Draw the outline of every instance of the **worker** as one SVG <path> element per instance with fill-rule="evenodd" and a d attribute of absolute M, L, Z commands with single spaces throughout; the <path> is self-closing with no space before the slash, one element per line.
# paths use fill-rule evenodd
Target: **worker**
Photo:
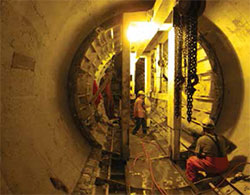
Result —
<path fill-rule="evenodd" d="M 106 79 L 107 82 L 103 91 L 102 94 L 104 101 L 104 105 L 106 114 L 110 120 L 114 118 L 114 102 L 111 87 L 111 78 L 108 78 L 112 76 L 112 72 L 111 68 L 107 68 L 109 69 L 106 69 L 104 77 L 101 79 L 100 84 L 102 85 Z"/>
<path fill-rule="evenodd" d="M 143 132 L 145 136 L 147 132 L 146 122 L 145 117 L 146 119 L 146 114 L 145 105 L 144 101 L 145 95 L 144 91 L 140 90 L 138 93 L 138 96 L 134 104 L 134 115 L 136 122 L 135 126 L 132 132 L 132 133 L 134 136 L 142 125 Z"/>
<path fill-rule="evenodd" d="M 195 152 L 196 156 L 192 156 L 187 160 L 186 167 L 186 173 L 187 177 L 190 181 L 194 182 L 200 179 L 201 178 L 199 174 L 199 172 L 205 172 L 205 174 L 212 175 L 218 174 L 223 172 L 228 168 L 229 164 L 227 156 L 227 145 L 228 143 L 226 139 L 222 136 L 215 134 L 214 129 L 215 125 L 213 120 L 209 118 L 206 118 L 202 123 L 203 131 L 204 135 L 198 138 L 197 143 L 195 148 Z"/>
<path fill-rule="evenodd" d="M 96 80 L 94 80 L 93 83 L 93 94 L 94 96 L 97 92 L 99 87 L 98 86 Z M 102 98 L 102 97 L 101 93 L 99 93 L 95 101 L 95 104 L 96 108 L 97 108 Z"/>

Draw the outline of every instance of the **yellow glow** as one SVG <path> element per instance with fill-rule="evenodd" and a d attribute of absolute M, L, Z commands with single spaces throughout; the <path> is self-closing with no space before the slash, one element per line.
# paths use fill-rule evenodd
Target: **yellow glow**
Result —
<path fill-rule="evenodd" d="M 170 23 L 166 23 L 162 24 L 159 28 L 160 31 L 168 31 L 172 28 L 172 24 Z"/>
<path fill-rule="evenodd" d="M 111 28 L 111 38 L 114 39 L 114 35 L 113 28 Z"/>
<path fill-rule="evenodd" d="M 145 73 L 144 77 L 145 75 L 144 79 L 145 83 L 144 82 L 145 95 L 148 91 L 148 78 L 147 80 L 148 74 L 148 60 L 146 56 L 143 56 L 145 60 L 144 68 L 145 72 Z"/>
<path fill-rule="evenodd" d="M 155 34 L 158 30 L 158 25 L 152 22 L 132 22 L 129 26 L 127 32 L 127 37 L 130 42 L 140 42 L 142 41 L 151 39 Z"/>

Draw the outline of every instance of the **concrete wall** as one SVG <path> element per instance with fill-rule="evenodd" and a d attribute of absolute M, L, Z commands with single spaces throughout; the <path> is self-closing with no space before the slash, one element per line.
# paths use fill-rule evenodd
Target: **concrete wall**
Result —
<path fill-rule="evenodd" d="M 81 170 L 90 151 L 90 147 L 75 126 L 68 108 L 67 95 L 67 77 L 70 64 L 77 47 L 93 26 L 97 25 L 102 18 L 102 14 L 108 12 L 111 3 L 107 1 L 76 1 L 1 1 L 2 16 L 1 49 L 1 91 L 2 95 L 1 104 L 1 162 L 3 193 L 5 193 L 4 189 L 9 190 L 14 193 L 39 193 L 44 194 L 59 193 L 51 184 L 49 178 L 54 177 L 59 179 L 72 191 L 80 175 Z"/>
<path fill-rule="evenodd" d="M 237 145 L 237 149 L 232 153 L 231 158 L 235 157 L 239 155 L 244 155 L 249 161 L 250 153 L 249 147 L 250 133 L 249 131 L 250 127 L 250 84 L 249 86 L 250 78 L 250 68 L 249 64 L 250 54 L 250 26 L 249 21 L 250 2 L 247 0 L 234 0 L 230 1 L 207 1 L 207 6 L 204 14 L 206 18 L 202 18 L 200 22 L 202 31 L 216 53 L 218 57 L 222 70 L 224 81 L 224 95 L 223 108 L 218 123 L 218 130 L 230 139 Z M 215 25 L 208 25 L 208 20 L 214 24 Z"/>

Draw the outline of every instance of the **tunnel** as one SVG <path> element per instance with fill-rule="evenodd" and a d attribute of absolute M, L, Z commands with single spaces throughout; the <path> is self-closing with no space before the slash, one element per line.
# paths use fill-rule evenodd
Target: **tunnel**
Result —
<path fill-rule="evenodd" d="M 235 149 L 228 155 L 229 160 L 236 165 L 230 173 L 231 184 L 220 186 L 225 194 L 250 194 L 249 178 L 250 100 L 249 93 L 250 71 L 249 64 L 250 52 L 249 0 L 204 0 L 197 21 L 197 65 L 196 70 L 199 81 L 192 99 L 192 117 L 188 120 L 186 103 L 188 98 L 184 85 L 180 88 L 179 103 L 169 96 L 171 88 L 171 79 L 168 73 L 171 56 L 176 47 L 171 47 L 170 30 L 175 20 L 173 8 L 181 2 L 194 2 L 192 1 L 156 0 L 132 0 L 128 1 L 90 0 L 34 1 L 2 0 L 1 5 L 1 194 L 144 194 L 198 194 L 197 186 L 187 181 L 179 159 L 184 157 L 194 137 L 202 134 L 202 120 L 210 116 L 215 122 L 216 133 L 223 135 L 235 145 Z M 136 96 L 140 90 L 144 91 L 149 104 L 148 136 L 135 135 L 131 135 L 134 124 L 133 107 Z M 129 42 L 126 32 L 132 23 L 135 25 L 153 20 L 160 22 L 162 30 L 156 30 L 148 40 L 146 45 Z M 176 118 L 173 105 L 178 105 L 181 112 L 177 127 L 181 130 L 178 139 L 180 146 L 169 148 L 171 134 Z M 162 152 L 152 161 L 157 164 L 150 186 L 147 179 L 153 173 L 140 168 L 147 165 L 147 153 L 145 147 L 157 154 L 159 148 Z M 162 159 L 168 159 L 169 171 L 176 170 L 171 180 L 164 179 Z M 219 194 L 217 186 L 207 182 L 211 189 L 200 194 Z M 108 100 L 107 81 L 111 84 L 112 98 L 112 106 Z M 114 173 L 114 177 L 110 178 L 112 171 L 111 162 L 124 173 Z M 152 180 L 156 180 L 166 187 L 166 193 Z M 102 178 L 102 169 L 107 169 L 108 178 Z M 237 173 L 232 173 L 238 165 L 242 165 Z M 141 36 L 155 27 L 143 31 Z M 135 38 L 137 31 L 132 33 L 131 37 Z M 139 168 L 133 172 L 130 167 Z M 182 66 L 182 72 L 188 71 Z M 172 179 L 179 182 L 173 184 Z M 187 9 L 184 3 L 182 9 Z"/>

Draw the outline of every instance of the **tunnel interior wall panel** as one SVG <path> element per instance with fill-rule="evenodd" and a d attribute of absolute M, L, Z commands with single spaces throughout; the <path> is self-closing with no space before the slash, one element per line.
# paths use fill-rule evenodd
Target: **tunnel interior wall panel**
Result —
<path fill-rule="evenodd" d="M 250 110 L 249 92 L 250 90 L 249 84 L 250 78 L 249 60 L 250 56 L 250 38 L 249 34 L 250 30 L 249 19 L 250 2 L 245 0 L 236 0 L 232 1 L 208 1 L 204 16 L 208 18 L 201 18 L 201 28 L 206 38 L 212 46 L 220 62 L 222 70 L 224 83 L 224 88 L 223 107 L 217 127 L 219 132 L 223 133 L 237 145 L 237 149 L 231 154 L 231 158 L 244 158 L 249 160 L 250 153 L 249 146 L 249 142 L 250 136 L 249 132 Z M 216 27 L 207 23 L 212 21 Z M 249 165 L 246 170 L 249 172 Z M 215 29 L 219 27 L 220 31 Z"/>
<path fill-rule="evenodd" d="M 1 158 L 1 165 L 2 175 L 7 187 L 12 193 L 51 194 L 65 193 L 54 188 L 50 180 L 51 177 L 59 179 L 71 193 L 79 178 L 91 148 L 75 125 L 69 108 L 67 96 L 67 82 L 69 67 L 80 42 L 97 26 L 104 20 L 116 12 L 113 8 L 122 2 L 98 1 L 74 1 L 1 1 L 1 24 L 5 28 L 1 28 Z M 32 59 L 32 68 L 28 68 L 30 61 L 20 60 L 20 56 L 24 56 L 28 59 Z M 90 67 L 94 69 L 100 62 L 97 58 Z M 86 92 L 78 89 L 81 94 Z"/>

